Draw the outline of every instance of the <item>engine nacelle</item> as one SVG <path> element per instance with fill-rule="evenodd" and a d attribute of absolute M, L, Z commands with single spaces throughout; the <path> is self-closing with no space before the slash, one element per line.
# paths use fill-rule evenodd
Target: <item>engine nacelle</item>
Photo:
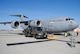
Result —
<path fill-rule="evenodd" d="M 37 21 L 32 21 L 30 24 L 30 26 L 41 27 L 41 21 L 39 20 L 35 20 Z"/>
<path fill-rule="evenodd" d="M 14 28 L 18 28 L 20 24 L 18 21 L 14 21 L 12 22 L 11 23 L 11 27 Z"/>

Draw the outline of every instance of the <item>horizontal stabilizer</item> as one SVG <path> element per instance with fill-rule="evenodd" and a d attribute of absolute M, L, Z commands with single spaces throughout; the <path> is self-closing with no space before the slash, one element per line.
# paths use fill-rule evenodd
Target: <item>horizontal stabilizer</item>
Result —
<path fill-rule="evenodd" d="M 27 16 L 19 14 L 15 15 L 9 15 L 12 16 L 16 16 L 22 18 L 29 18 Z"/>

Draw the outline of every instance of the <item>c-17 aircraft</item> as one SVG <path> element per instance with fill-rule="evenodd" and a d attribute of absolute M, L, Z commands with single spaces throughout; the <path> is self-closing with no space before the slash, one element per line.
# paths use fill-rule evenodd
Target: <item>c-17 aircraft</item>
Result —
<path fill-rule="evenodd" d="M 55 18 L 51 19 L 47 19 L 43 20 L 44 19 L 40 20 L 28 20 L 26 21 L 22 19 L 25 18 L 29 18 L 23 15 L 10 15 L 12 16 L 16 16 L 21 18 L 21 21 L 17 21 L 7 22 L 0 22 L 0 24 L 11 24 L 11 27 L 14 28 L 18 28 L 20 26 L 24 29 L 23 34 L 26 36 L 32 36 L 36 38 L 36 39 L 41 38 L 46 38 L 47 36 L 47 34 L 59 33 L 63 32 L 67 32 L 73 30 L 78 27 L 79 24 L 73 19 L 69 17 L 61 18 L 57 18 L 53 19 Z"/>

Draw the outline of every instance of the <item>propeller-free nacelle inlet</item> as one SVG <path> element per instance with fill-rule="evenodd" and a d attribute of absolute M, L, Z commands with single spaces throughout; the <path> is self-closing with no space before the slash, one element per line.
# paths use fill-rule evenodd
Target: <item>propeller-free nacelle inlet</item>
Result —
<path fill-rule="evenodd" d="M 39 27 L 41 27 L 41 21 L 39 20 L 35 20 L 37 21 L 32 21 L 30 24 L 30 26 Z"/>
<path fill-rule="evenodd" d="M 14 28 L 18 28 L 20 24 L 18 21 L 14 21 L 12 22 L 11 23 L 11 27 Z"/>

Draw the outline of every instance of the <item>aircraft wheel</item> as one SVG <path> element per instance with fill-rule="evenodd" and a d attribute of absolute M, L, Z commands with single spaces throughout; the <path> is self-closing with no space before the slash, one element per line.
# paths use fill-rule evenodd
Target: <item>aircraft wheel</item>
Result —
<path fill-rule="evenodd" d="M 28 34 L 24 33 L 25 37 L 28 37 Z"/>
<path fill-rule="evenodd" d="M 64 33 L 65 38 L 66 37 L 72 35 L 69 33 Z"/>
<path fill-rule="evenodd" d="M 29 37 L 30 35 L 30 34 L 26 32 L 22 33 L 26 36 L 24 37 Z"/>

